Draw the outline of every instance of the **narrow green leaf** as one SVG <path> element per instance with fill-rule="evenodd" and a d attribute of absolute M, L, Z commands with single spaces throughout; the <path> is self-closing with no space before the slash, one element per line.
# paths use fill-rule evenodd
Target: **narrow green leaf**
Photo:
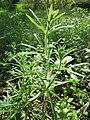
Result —
<path fill-rule="evenodd" d="M 55 86 L 54 84 L 53 88 L 58 86 L 62 87 L 68 83 L 68 81 L 63 82 L 57 81 L 55 81 Z"/>
<path fill-rule="evenodd" d="M 53 100 L 50 95 L 51 94 L 48 94 L 50 103 L 53 116 L 53 120 L 57 120 L 57 117 L 56 112 L 54 106 L 56 105 L 53 104 Z"/>
<path fill-rule="evenodd" d="M 5 102 L 1 103 L 0 104 L 0 108 L 10 106 L 16 105 L 15 104 L 3 103 Z"/>
<path fill-rule="evenodd" d="M 35 50 L 37 50 L 35 47 L 27 44 L 22 43 L 19 45 L 21 45 L 31 48 Z"/>
<path fill-rule="evenodd" d="M 34 12 L 30 9 L 29 8 L 30 11 L 39 23 L 42 27 L 43 26 L 39 19 Z"/>
<path fill-rule="evenodd" d="M 40 92 L 33 97 L 29 99 L 29 102 L 31 102 L 35 100 L 41 96 L 41 92 Z"/>
<path fill-rule="evenodd" d="M 34 32 L 34 35 L 37 40 L 42 47 L 43 45 L 42 41 L 38 38 L 36 34 Z"/>
<path fill-rule="evenodd" d="M 37 55 L 39 53 L 32 51 L 30 52 L 18 52 L 17 55 Z"/>
<path fill-rule="evenodd" d="M 72 71 L 72 73 L 79 76 L 83 77 L 85 76 L 81 74 L 76 72 Z"/>
<path fill-rule="evenodd" d="M 86 65 L 89 65 L 89 63 L 82 63 L 78 64 L 71 65 L 69 66 L 73 68 L 74 67 Z"/>
<path fill-rule="evenodd" d="M 51 17 L 53 13 L 53 6 L 52 3 L 49 9 L 48 17 L 48 21 L 52 20 L 51 19 Z"/>
<path fill-rule="evenodd" d="M 35 25 L 41 30 L 45 33 L 46 33 L 46 30 L 41 26 L 36 23 L 32 17 L 30 17 L 26 12 L 26 15 L 33 24 Z"/>
<path fill-rule="evenodd" d="M 90 103 L 90 102 L 87 102 L 87 103 L 83 105 L 80 109 L 77 110 L 77 114 L 78 113 L 82 114 L 85 113 L 86 109 L 89 107 Z"/>
<path fill-rule="evenodd" d="M 58 24 L 49 29 L 52 30 L 58 28 L 56 27 L 61 27 L 61 24 Z"/>
<path fill-rule="evenodd" d="M 48 34 L 52 34 L 51 33 L 59 30 L 65 28 L 72 28 L 73 26 L 74 25 L 70 25 L 57 27 L 57 25 L 53 27 L 52 27 L 48 33 Z"/>
<path fill-rule="evenodd" d="M 73 71 L 71 68 L 66 68 L 67 72 L 70 74 L 74 74 L 81 77 L 83 77 L 85 76 L 81 74 Z"/>
<path fill-rule="evenodd" d="M 59 11 L 59 9 L 58 9 L 53 13 L 53 17 L 51 18 L 54 18 L 58 15 Z"/>
<path fill-rule="evenodd" d="M 51 23 L 50 24 L 58 19 L 64 15 L 65 15 L 65 12 L 60 14 L 49 22 Z"/>
<path fill-rule="evenodd" d="M 10 120 L 17 114 L 17 110 L 15 113 L 10 114 L 8 118 L 5 120 Z"/>
<path fill-rule="evenodd" d="M 64 57 L 73 52 L 77 50 L 76 48 L 74 49 L 73 49 L 65 53 Z"/>

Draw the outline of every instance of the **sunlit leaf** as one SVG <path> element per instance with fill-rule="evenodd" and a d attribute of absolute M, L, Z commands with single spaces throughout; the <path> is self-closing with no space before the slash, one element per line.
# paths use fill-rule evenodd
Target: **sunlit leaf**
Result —
<path fill-rule="evenodd" d="M 36 23 L 32 17 L 30 17 L 26 12 L 26 15 L 33 24 L 35 25 L 41 30 L 45 33 L 46 33 L 46 30 L 41 26 Z"/>
<path fill-rule="evenodd" d="M 62 13 L 57 16 L 50 21 L 50 23 L 51 23 L 58 19 L 64 15 L 66 14 L 64 13 L 66 12 Z"/>
<path fill-rule="evenodd" d="M 48 21 L 52 20 L 51 19 L 51 17 L 53 13 L 53 6 L 52 3 L 49 9 L 48 16 Z"/>
<path fill-rule="evenodd" d="M 19 45 L 21 45 L 31 48 L 35 50 L 37 50 L 35 47 L 27 44 L 22 43 Z"/>
<path fill-rule="evenodd" d="M 60 65 L 60 59 L 58 59 L 55 61 L 55 64 L 59 69 Z"/>
<path fill-rule="evenodd" d="M 62 63 L 66 63 L 66 64 L 72 61 L 73 60 L 75 59 L 71 57 L 73 56 L 67 56 L 63 58 L 65 59 L 62 60 Z"/>
<path fill-rule="evenodd" d="M 34 12 L 30 9 L 29 8 L 30 11 L 39 23 L 42 27 L 43 26 L 39 19 Z"/>
<path fill-rule="evenodd" d="M 74 98 L 69 98 L 68 101 L 69 103 L 73 101 Z"/>
<path fill-rule="evenodd" d="M 59 9 L 56 10 L 55 12 L 54 10 L 53 17 L 54 18 L 58 15 L 59 11 Z"/>
<path fill-rule="evenodd" d="M 78 80 L 77 76 L 75 74 L 71 74 L 71 78 L 74 80 Z"/>
<path fill-rule="evenodd" d="M 59 25 L 54 25 L 56 26 L 52 27 L 48 33 L 48 34 L 52 34 L 51 33 L 59 30 L 65 28 L 72 28 L 73 26 L 74 25 L 69 25 L 57 27 Z"/>
<path fill-rule="evenodd" d="M 40 92 L 33 97 L 29 99 L 29 102 L 31 102 L 35 100 L 39 97 L 41 96 L 41 92 Z"/>
<path fill-rule="evenodd" d="M 89 65 L 89 63 L 82 63 L 78 64 L 70 65 L 72 67 L 80 66 Z"/>

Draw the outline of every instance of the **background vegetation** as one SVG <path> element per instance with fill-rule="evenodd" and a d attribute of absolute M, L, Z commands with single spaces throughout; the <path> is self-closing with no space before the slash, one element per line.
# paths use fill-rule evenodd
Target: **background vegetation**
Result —
<path fill-rule="evenodd" d="M 83 2 L 79 0 L 54 0 L 50 1 L 48 0 L 44 1 L 38 0 L 30 0 L 32 1 L 24 0 L 17 1 L 13 0 L 1 0 L 0 3 L 0 50 L 0 119 L 3 120 L 65 120 L 89 120 L 90 116 L 90 64 L 89 66 L 90 58 L 90 11 L 89 1 L 87 0 Z"/>

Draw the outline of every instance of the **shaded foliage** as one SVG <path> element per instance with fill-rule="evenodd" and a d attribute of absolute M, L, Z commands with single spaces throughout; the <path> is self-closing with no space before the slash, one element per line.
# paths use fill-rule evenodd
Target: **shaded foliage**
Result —
<path fill-rule="evenodd" d="M 82 2 L 83 3 L 78 3 L 72 4 L 72 8 L 75 7 L 81 7 L 81 8 L 90 10 L 90 3 Z"/>

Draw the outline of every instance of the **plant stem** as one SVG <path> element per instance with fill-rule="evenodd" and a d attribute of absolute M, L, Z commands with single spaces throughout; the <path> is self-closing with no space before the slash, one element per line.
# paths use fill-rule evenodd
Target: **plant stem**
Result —
<path fill-rule="evenodd" d="M 48 21 L 47 23 L 45 36 L 45 40 L 44 38 L 45 42 L 44 40 L 45 48 L 45 54 L 48 58 L 48 45 L 49 45 L 48 41 L 49 43 L 48 38 Z"/>

